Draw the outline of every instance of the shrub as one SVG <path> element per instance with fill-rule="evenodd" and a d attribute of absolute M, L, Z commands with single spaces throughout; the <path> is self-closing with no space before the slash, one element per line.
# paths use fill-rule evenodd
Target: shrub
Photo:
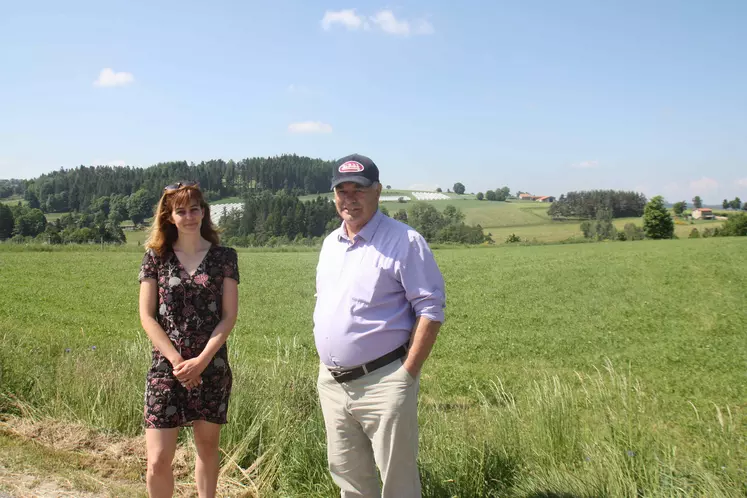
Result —
<path fill-rule="evenodd" d="M 617 238 L 616 232 L 617 231 L 612 222 L 610 211 L 605 210 L 601 210 L 597 212 L 596 220 L 592 221 L 586 221 L 582 222 L 580 228 L 583 233 L 585 238 L 593 238 L 597 240 L 613 240 Z"/>
<path fill-rule="evenodd" d="M 408 222 L 408 217 L 407 213 L 405 209 L 401 209 L 394 213 L 395 214 L 391 217 L 396 220 L 406 223 Z"/>
<path fill-rule="evenodd" d="M 656 196 L 645 206 L 644 213 L 643 229 L 647 237 L 653 239 L 669 239 L 673 238 L 674 232 L 674 224 L 669 210 L 664 207 L 664 199 L 660 196 Z"/>
<path fill-rule="evenodd" d="M 747 236 L 747 214 L 741 213 L 730 216 L 718 231 L 718 236 Z"/>
<path fill-rule="evenodd" d="M 643 228 L 638 226 L 633 223 L 627 223 L 624 227 L 624 232 L 626 236 L 626 240 L 634 241 L 635 240 L 644 240 L 645 236 Z"/>

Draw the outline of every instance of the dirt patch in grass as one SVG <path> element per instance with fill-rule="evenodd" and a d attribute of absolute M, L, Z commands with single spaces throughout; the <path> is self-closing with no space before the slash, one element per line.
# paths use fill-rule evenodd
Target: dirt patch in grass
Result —
<path fill-rule="evenodd" d="M 78 424 L 48 419 L 39 420 L 5 415 L 0 420 L 0 492 L 10 493 L 13 498 L 24 497 L 79 497 L 83 498 L 104 497 L 147 497 L 145 483 L 146 457 L 144 436 L 130 437 L 106 433 Z M 194 451 L 191 439 L 178 446 L 173 465 L 175 480 L 175 497 L 197 497 L 193 476 L 194 462 Z M 246 488 L 226 479 L 219 486 L 219 496 L 254 496 Z"/>

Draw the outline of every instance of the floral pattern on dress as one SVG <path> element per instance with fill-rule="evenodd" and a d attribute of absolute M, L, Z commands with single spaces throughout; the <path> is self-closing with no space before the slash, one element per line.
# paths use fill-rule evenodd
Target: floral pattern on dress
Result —
<path fill-rule="evenodd" d="M 151 249 L 144 255 L 138 277 L 139 281 L 151 278 L 156 280 L 158 288 L 157 320 L 185 361 L 197 357 L 204 349 L 213 331 L 221 319 L 223 282 L 226 277 L 239 281 L 239 273 L 236 250 L 230 248 L 212 245 L 192 276 L 187 272 L 172 251 L 168 251 L 160 258 Z M 227 344 L 223 344 L 201 375 L 203 384 L 188 391 L 173 375 L 173 366 L 154 346 L 152 352 L 152 362 L 146 378 L 144 401 L 144 423 L 147 428 L 171 428 L 191 425 L 194 420 L 202 420 L 225 425 L 232 385 L 232 373 L 228 360 Z"/>

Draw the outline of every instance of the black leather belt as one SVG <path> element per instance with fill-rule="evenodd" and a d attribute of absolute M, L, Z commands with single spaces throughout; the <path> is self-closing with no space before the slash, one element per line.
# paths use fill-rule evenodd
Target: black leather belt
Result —
<path fill-rule="evenodd" d="M 338 383 L 349 382 L 363 376 L 396 360 L 406 355 L 407 351 L 406 345 L 403 345 L 398 348 L 372 361 L 361 366 L 346 370 L 329 370 L 333 377 Z"/>

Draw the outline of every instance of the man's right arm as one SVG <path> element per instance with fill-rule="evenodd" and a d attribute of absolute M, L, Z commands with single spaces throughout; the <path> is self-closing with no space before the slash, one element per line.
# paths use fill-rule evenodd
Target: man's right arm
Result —
<path fill-rule="evenodd" d="M 412 307 L 417 318 L 411 334 L 409 351 L 404 366 L 409 373 L 414 377 L 419 374 L 434 345 L 441 326 L 444 321 L 445 295 L 444 280 L 431 251 L 426 242 L 420 235 L 411 233 L 407 254 L 401 262 L 401 280 L 406 296 Z"/>
<path fill-rule="evenodd" d="M 425 239 L 412 230 L 409 234 L 410 239 L 406 254 L 400 263 L 400 279 L 405 292 L 405 297 L 410 303 L 417 317 L 424 317 L 430 320 L 443 323 L 445 318 L 444 314 L 445 302 L 445 285 L 441 272 Z"/>
<path fill-rule="evenodd" d="M 441 326 L 441 322 L 431 320 L 420 315 L 416 320 L 411 337 L 407 358 L 403 366 L 415 378 L 420 372 L 434 345 Z"/>

